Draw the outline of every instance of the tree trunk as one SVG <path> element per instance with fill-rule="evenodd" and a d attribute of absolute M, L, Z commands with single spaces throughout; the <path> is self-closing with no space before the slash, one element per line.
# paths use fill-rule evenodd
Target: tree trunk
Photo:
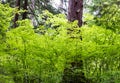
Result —
<path fill-rule="evenodd" d="M 82 26 L 82 22 L 83 8 L 83 0 L 69 0 L 68 6 L 69 4 L 68 9 L 68 19 L 71 23 L 72 22 L 76 20 L 78 20 L 78 25 L 81 26 Z"/>
<path fill-rule="evenodd" d="M 27 10 L 28 2 L 28 0 L 24 0 L 23 10 L 25 10 L 25 12 L 23 14 L 22 19 L 26 19 L 27 17 L 27 12 L 28 8 Z"/>
<path fill-rule="evenodd" d="M 36 8 L 35 7 L 35 0 L 31 0 L 31 3 L 29 5 L 29 9 L 28 9 L 31 14 L 30 13 L 30 18 L 33 25 L 34 26 L 36 27 L 39 23 L 38 18 L 37 20 L 37 15 L 35 13 Z"/>
<path fill-rule="evenodd" d="M 19 15 L 20 14 L 16 13 L 14 18 L 14 22 L 13 26 L 14 28 L 17 27 L 17 23 L 16 22 L 18 21 Z M 16 0 L 16 9 L 17 7 L 19 11 L 20 9 L 20 1 L 22 0 Z"/>
<path fill-rule="evenodd" d="M 83 69 L 83 60 L 82 59 L 77 61 L 76 58 L 80 58 L 76 56 L 75 58 L 74 56 L 75 59 L 69 63 L 67 63 L 71 65 L 71 67 L 67 68 L 64 69 L 64 73 L 63 78 L 61 83 L 88 83 L 86 82 L 87 80 L 84 74 Z M 69 0 L 68 13 L 68 19 L 71 23 L 72 22 L 76 20 L 78 20 L 78 26 L 81 27 L 82 26 L 82 22 L 83 8 L 83 0 Z M 78 72 L 74 72 L 77 70 L 81 70 Z"/>

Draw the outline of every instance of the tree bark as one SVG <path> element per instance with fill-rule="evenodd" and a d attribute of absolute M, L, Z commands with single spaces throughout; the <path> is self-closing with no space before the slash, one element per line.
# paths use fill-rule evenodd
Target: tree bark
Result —
<path fill-rule="evenodd" d="M 82 26 L 82 22 L 83 8 L 83 0 L 69 0 L 68 7 L 68 19 L 70 22 L 74 22 L 72 21 L 78 20 L 78 25 L 81 26 Z"/>
<path fill-rule="evenodd" d="M 23 9 L 24 10 L 26 11 L 23 13 L 22 19 L 26 19 L 27 17 L 27 12 L 28 8 L 27 10 L 28 2 L 28 0 L 24 0 L 24 4 Z"/>
<path fill-rule="evenodd" d="M 71 65 L 71 67 L 67 68 L 64 69 L 64 73 L 63 78 L 61 83 L 88 83 L 86 82 L 87 80 L 87 79 L 84 74 L 83 69 L 83 60 L 82 59 L 77 61 L 76 58 L 80 58 L 81 57 L 76 57 L 78 56 L 74 57 L 75 59 L 69 63 L 67 63 Z M 71 23 L 72 22 L 76 20 L 78 20 L 78 26 L 81 27 L 82 26 L 82 22 L 83 8 L 83 0 L 69 0 L 68 6 L 69 4 L 68 9 L 68 19 Z M 80 72 L 75 73 L 76 70 L 80 70 Z M 82 41 L 82 38 L 81 39 Z"/>
<path fill-rule="evenodd" d="M 17 27 L 17 23 L 16 22 L 18 21 L 19 15 L 20 14 L 16 13 L 14 18 L 14 22 L 13 26 L 14 28 Z M 16 9 L 17 7 L 19 11 L 20 9 L 20 1 L 22 0 L 16 0 Z"/>

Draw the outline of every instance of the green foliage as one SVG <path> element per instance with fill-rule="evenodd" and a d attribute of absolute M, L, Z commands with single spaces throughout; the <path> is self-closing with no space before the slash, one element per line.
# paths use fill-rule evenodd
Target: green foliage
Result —
<path fill-rule="evenodd" d="M 18 22 L 20 26 L 15 29 L 13 29 L 6 33 L 7 34 L 6 47 L 4 56 L 1 56 L 2 59 L 1 64 L 3 64 L 3 66 L 2 68 L 6 69 L 5 72 L 9 72 L 7 74 L 11 76 L 11 74 L 15 82 L 19 80 L 19 82 L 23 82 L 25 80 L 23 79 L 30 80 L 28 79 L 36 81 L 39 79 L 41 80 L 46 83 L 53 82 L 53 83 L 57 82 L 59 83 L 62 78 L 62 73 L 64 69 L 66 61 L 67 58 L 69 62 L 70 61 L 70 57 L 74 57 L 76 50 L 74 46 L 76 46 L 76 42 L 73 41 L 68 39 L 67 35 L 64 29 L 61 28 L 59 31 L 54 30 L 50 29 L 44 34 L 46 35 L 41 35 L 34 33 L 33 27 L 30 24 L 29 20 L 25 20 Z M 60 33 L 56 35 L 52 32 L 57 32 Z M 71 48 L 72 43 L 74 49 Z M 53 34 L 55 35 L 50 35 Z M 36 79 L 37 77 L 38 79 Z M 72 49 L 69 49 L 70 48 Z"/>
<path fill-rule="evenodd" d="M 114 31 L 120 31 L 120 25 L 119 27 L 120 21 L 120 17 L 119 19 L 120 15 L 119 13 L 120 13 L 119 5 L 113 3 L 112 5 L 112 3 L 110 4 L 105 7 L 104 6 L 104 10 L 103 8 L 100 13 L 101 15 L 100 19 L 99 17 L 97 18 L 98 24 L 98 25 L 102 25 L 104 27 L 108 29 L 110 29 Z"/>
<path fill-rule="evenodd" d="M 3 37 L 4 35 L 5 37 L 5 33 L 10 25 L 11 16 L 12 16 L 13 9 L 8 6 L 9 5 L 4 5 L 0 4 L 0 41 Z"/>
<path fill-rule="evenodd" d="M 78 27 L 77 22 L 77 21 L 71 23 L 66 20 L 64 15 L 58 14 L 60 15 L 52 15 L 52 14 L 48 12 L 44 12 L 43 17 L 46 20 L 42 23 L 45 25 L 40 25 L 39 28 L 34 30 L 32 25 L 31 24 L 30 20 L 26 19 L 27 20 L 18 21 L 19 26 L 17 28 L 13 29 L 7 31 L 7 27 L 9 27 L 9 21 L 11 20 L 6 21 L 6 20 L 10 14 L 4 13 L 0 8 L 1 11 L 0 15 L 5 15 L 5 19 L 1 19 L 3 17 L 0 17 L 1 20 L 5 20 L 7 24 L 4 24 L 4 22 L 0 25 L 2 25 L 1 29 L 5 28 L 5 32 L 3 29 L 4 34 L 6 34 L 6 41 L 1 43 L 2 48 L 0 48 L 0 82 L 7 83 L 56 83 L 60 83 L 63 81 L 63 77 L 64 75 L 66 79 L 70 81 L 70 77 L 72 76 L 72 80 L 75 80 L 78 78 L 78 82 L 79 81 L 84 81 L 86 83 L 92 82 L 90 83 L 111 83 L 109 82 L 119 83 L 120 75 L 119 70 L 120 72 L 120 60 L 119 62 L 120 56 L 120 34 L 116 33 L 111 30 L 106 29 L 99 26 L 93 25 L 86 25 L 80 28 Z M 72 67 L 71 62 L 74 62 L 79 63 L 73 67 Z M 83 80 L 81 71 L 85 74 L 85 79 Z M 67 68 L 71 70 L 64 73 L 66 68 Z M 92 15 L 90 18 L 85 18 L 88 19 L 92 19 Z M 81 60 L 83 61 L 82 66 L 81 65 Z M 2 4 L 0 7 L 4 8 Z M 74 79 L 73 78 L 78 77 Z"/>
<path fill-rule="evenodd" d="M 120 72 L 118 71 L 111 71 L 113 72 L 109 72 L 103 73 L 105 74 L 100 77 L 101 78 L 101 82 L 99 83 L 111 83 L 109 82 L 115 83 L 119 83 L 120 79 L 119 75 L 120 77 Z"/>
<path fill-rule="evenodd" d="M 110 83 L 113 77 L 114 80 L 112 80 L 114 83 L 120 83 L 118 82 L 119 80 L 119 73 L 117 77 L 116 78 L 116 74 L 111 73 L 113 72 L 115 72 L 119 71 L 119 67 L 120 61 L 119 62 L 120 56 L 119 58 L 120 52 L 119 54 L 120 48 L 119 49 L 120 45 L 120 35 L 113 32 L 113 31 L 102 28 L 97 26 L 93 26 L 90 28 L 86 26 L 85 25 L 82 29 L 82 35 L 83 41 L 82 39 L 83 44 L 82 49 L 83 49 L 82 51 L 82 55 L 85 56 L 84 69 L 86 70 L 84 70 L 86 74 L 87 77 L 98 83 Z M 109 75 L 106 74 L 110 73 L 109 74 Z M 112 77 L 111 79 L 111 75 Z"/>
<path fill-rule="evenodd" d="M 4 70 L 7 70 L 3 67 L 4 65 L 5 64 L 1 63 L 4 59 L 3 58 L 6 53 L 4 51 L 6 45 L 5 44 L 6 37 L 6 33 L 10 25 L 10 22 L 12 18 L 12 15 L 13 9 L 8 6 L 9 5 L 4 5 L 0 4 L 0 82 L 3 83 L 14 83 L 11 81 L 13 81 L 11 76 L 7 76 L 6 73 L 8 73 Z"/>
<path fill-rule="evenodd" d="M 94 20 L 95 24 L 99 26 L 101 26 L 107 29 L 110 29 L 118 33 L 119 31 L 120 33 L 120 25 L 119 27 L 120 21 L 120 13 L 119 15 L 120 11 L 120 3 L 119 5 L 120 1 L 118 0 L 91 0 L 92 4 L 93 5 L 89 4 L 88 3 L 88 7 L 90 11 L 90 14 L 91 12 L 94 16 L 94 18 L 91 22 Z"/>

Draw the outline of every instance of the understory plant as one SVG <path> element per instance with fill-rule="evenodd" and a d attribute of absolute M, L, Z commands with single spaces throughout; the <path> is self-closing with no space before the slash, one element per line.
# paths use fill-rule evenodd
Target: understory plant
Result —
<path fill-rule="evenodd" d="M 43 18 L 45 18 L 43 25 L 40 25 L 39 28 L 35 29 L 34 28 L 29 19 L 18 21 L 18 27 L 15 28 L 10 30 L 8 29 L 9 26 L 3 23 L 1 24 L 0 29 L 6 28 L 8 28 L 4 30 L 2 31 L 5 35 L 4 39 L 5 38 L 4 42 L 0 39 L 1 44 L 0 51 L 0 82 L 3 83 L 64 83 L 65 81 L 70 82 L 74 80 L 75 83 L 81 83 L 79 82 L 88 83 L 119 83 L 120 77 L 120 55 L 120 47 L 120 34 L 116 33 L 111 30 L 106 29 L 96 25 L 95 24 L 90 26 L 86 25 L 82 26 L 84 27 L 79 28 L 77 24 L 77 21 L 73 22 L 68 22 L 65 18 L 65 16 L 60 14 L 56 15 L 52 15 L 52 14 L 48 12 L 44 12 Z M 3 20 L 7 20 L 0 17 L 0 21 Z M 5 15 L 1 13 L 0 13 L 0 15 Z M 0 12 L 3 11 L 4 10 L 0 10 Z M 3 6 L 1 5 L 0 5 L 1 8 Z"/>

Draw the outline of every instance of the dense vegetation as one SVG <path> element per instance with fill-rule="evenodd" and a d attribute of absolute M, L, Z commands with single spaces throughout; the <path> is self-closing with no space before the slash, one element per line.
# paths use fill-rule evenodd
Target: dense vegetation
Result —
<path fill-rule="evenodd" d="M 59 14 L 54 15 L 45 10 L 39 19 L 43 18 L 42 21 L 42 25 L 39 25 L 38 28 L 34 28 L 34 27 L 29 19 L 21 20 L 18 21 L 18 27 L 12 28 L 12 20 L 15 14 L 12 12 L 17 12 L 16 9 L 12 8 L 5 4 L 0 4 L 0 83 L 72 83 L 83 83 L 120 83 L 120 25 L 119 27 L 120 22 L 119 13 L 120 11 L 119 6 L 115 5 L 112 6 L 110 12 L 115 8 L 116 12 L 112 18 L 110 14 L 106 13 L 99 18 L 95 17 L 90 14 L 86 14 L 84 19 L 86 23 L 81 28 L 77 25 L 77 21 L 72 22 L 68 22 L 65 15 Z M 107 19 L 111 17 L 109 21 Z M 83 71 L 85 77 L 83 77 Z M 107 6 L 108 8 L 111 6 Z M 70 80 L 68 81 L 66 82 L 66 80 Z"/>

